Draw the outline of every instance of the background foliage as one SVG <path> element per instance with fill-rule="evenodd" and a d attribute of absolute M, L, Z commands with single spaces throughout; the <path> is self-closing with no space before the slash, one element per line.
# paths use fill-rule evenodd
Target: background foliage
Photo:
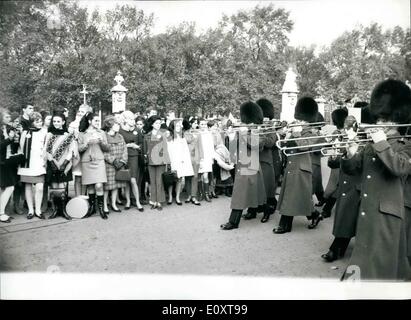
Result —
<path fill-rule="evenodd" d="M 410 29 L 405 30 L 400 27 L 385 31 L 376 23 L 345 32 L 327 47 L 319 49 L 314 47 L 290 47 L 288 36 L 294 26 L 287 11 L 272 5 L 258 6 L 248 11 L 239 11 L 231 16 L 223 16 L 217 26 L 202 33 L 197 32 L 194 23 L 184 23 L 161 34 L 152 34 L 154 17 L 134 7 L 123 5 L 105 13 L 89 12 L 74 2 L 54 1 L 8 1 L 0 3 L 0 72 L 1 76 L 0 91 L 2 97 L 0 106 L 18 111 L 25 103 L 31 103 L 40 109 L 67 107 L 73 112 L 82 102 L 81 94 L 82 84 L 86 84 L 89 92 L 88 103 L 108 113 L 111 109 L 111 89 L 114 85 L 113 80 L 118 70 L 122 70 L 128 90 L 127 99 L 128 108 L 142 112 L 154 107 L 161 112 L 171 108 L 185 114 L 199 113 L 203 115 L 237 113 L 239 105 L 247 99 L 255 100 L 264 96 L 273 101 L 278 112 L 280 105 L 280 93 L 286 71 L 291 65 L 297 73 L 300 95 L 323 96 L 329 104 L 340 104 L 350 98 L 367 100 L 375 83 L 388 77 L 404 80 L 411 80 L 411 40 Z"/>

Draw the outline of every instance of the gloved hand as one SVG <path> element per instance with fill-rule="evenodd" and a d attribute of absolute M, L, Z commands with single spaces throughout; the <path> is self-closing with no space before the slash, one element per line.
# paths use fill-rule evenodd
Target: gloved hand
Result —
<path fill-rule="evenodd" d="M 380 129 L 379 129 L 369 133 L 374 143 L 378 143 L 378 142 L 387 140 L 387 137 L 384 131 Z"/>
<path fill-rule="evenodd" d="M 113 161 L 113 165 L 117 171 L 118 170 L 121 169 L 123 166 L 125 164 L 118 159 L 116 159 Z"/>

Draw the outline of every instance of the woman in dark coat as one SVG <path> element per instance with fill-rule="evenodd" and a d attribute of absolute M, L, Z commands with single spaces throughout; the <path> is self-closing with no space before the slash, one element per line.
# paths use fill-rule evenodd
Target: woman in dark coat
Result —
<path fill-rule="evenodd" d="M 5 208 L 12 194 L 13 194 L 14 186 L 18 181 L 17 168 L 19 161 L 25 158 L 17 155 L 17 151 L 19 144 L 19 133 L 11 127 L 11 116 L 6 110 L 0 110 L 0 187 L 2 190 L 0 197 L 0 222 L 7 223 L 11 222 L 12 218 L 5 214 Z"/>
<path fill-rule="evenodd" d="M 123 137 L 125 141 L 127 147 L 128 157 L 128 161 L 127 165 L 129 169 L 131 177 L 130 183 L 126 185 L 126 190 L 125 190 L 127 202 L 125 208 L 126 210 L 130 209 L 131 203 L 131 196 L 130 192 L 132 191 L 134 196 L 136 200 L 136 205 L 139 211 L 143 211 L 144 210 L 140 202 L 139 182 L 141 185 L 142 175 L 141 177 L 142 171 L 140 157 L 143 152 L 141 142 L 139 139 L 141 138 L 142 134 L 141 130 L 137 130 L 135 123 L 135 119 L 134 114 L 130 111 L 125 111 L 122 113 L 123 121 L 123 126 L 119 132 Z M 129 190 L 131 185 L 131 191 Z"/>

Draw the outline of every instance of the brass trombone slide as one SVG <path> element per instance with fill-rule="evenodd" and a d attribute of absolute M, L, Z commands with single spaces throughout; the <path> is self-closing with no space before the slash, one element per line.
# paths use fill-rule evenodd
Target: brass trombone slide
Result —
<path fill-rule="evenodd" d="M 411 124 L 360 124 L 362 123 L 358 124 L 358 128 L 364 130 L 364 129 L 379 128 L 387 128 L 404 127 L 411 127 Z"/>
<path fill-rule="evenodd" d="M 372 142 L 372 138 L 368 138 L 366 139 L 362 139 L 355 141 L 345 141 L 337 142 L 339 141 L 332 142 L 333 146 L 321 148 L 321 152 L 323 156 L 330 156 L 331 154 L 327 154 L 327 150 L 337 150 L 347 148 L 350 144 L 354 143 L 358 143 L 361 146 L 365 146 L 368 142 Z M 393 135 L 395 136 L 391 136 L 387 137 L 387 140 L 394 139 L 411 138 L 411 135 Z M 332 155 L 343 155 L 343 153 L 339 152 L 337 152 L 333 154 Z"/>

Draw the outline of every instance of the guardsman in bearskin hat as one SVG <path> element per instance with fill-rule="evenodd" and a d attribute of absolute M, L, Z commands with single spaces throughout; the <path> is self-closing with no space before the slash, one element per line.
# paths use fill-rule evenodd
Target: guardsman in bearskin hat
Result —
<path fill-rule="evenodd" d="M 330 157 L 327 165 L 331 168 L 329 179 L 324 193 L 324 197 L 322 201 L 318 204 L 319 206 L 324 205 L 321 214 L 325 219 L 331 216 L 331 211 L 335 204 L 338 184 L 340 171 L 339 168 L 339 163 L 336 168 L 332 168 L 333 162 L 330 162 L 330 159 L 335 160 L 338 158 Z M 344 107 L 335 110 L 331 113 L 331 117 L 333 124 L 337 129 L 331 134 L 335 135 L 338 134 L 342 134 L 344 127 L 344 122 L 348 115 L 348 110 Z"/>
<path fill-rule="evenodd" d="M 371 93 L 370 109 L 377 119 L 377 123 L 386 127 L 366 129 L 372 140 L 361 151 L 358 144 L 353 141 L 347 149 L 347 155 L 341 159 L 341 169 L 348 174 L 361 174 L 361 198 L 357 223 L 355 244 L 349 265 L 343 276 L 343 279 L 354 277 L 358 279 L 383 280 L 404 280 L 410 278 L 410 268 L 407 258 L 404 201 L 404 189 L 403 180 L 411 171 L 411 145 L 398 138 L 399 132 L 395 125 L 409 121 L 411 110 L 411 90 L 401 81 L 389 79 L 377 84 Z"/>
<path fill-rule="evenodd" d="M 312 165 L 311 156 L 308 152 L 304 154 L 294 155 L 288 156 L 282 184 L 281 192 L 279 197 L 277 209 L 281 215 L 279 226 L 273 229 L 273 233 L 280 234 L 291 232 L 294 216 L 311 216 L 312 220 L 318 218 L 312 214 L 313 209 L 312 198 Z M 303 125 L 309 123 L 316 122 L 318 106 L 314 99 L 310 97 L 302 97 L 297 102 L 294 116 L 297 124 Z M 313 137 L 313 133 L 309 126 L 293 126 L 290 131 L 286 134 L 286 139 L 304 137 Z M 287 142 L 287 147 L 301 146 L 301 149 L 295 149 L 289 153 L 295 153 L 300 151 L 306 150 L 305 145 L 318 143 L 318 139 L 306 139 L 302 140 L 292 141 Z"/>
<path fill-rule="evenodd" d="M 249 208 L 257 210 L 258 206 L 266 204 L 267 195 L 265 191 L 264 180 L 261 167 L 259 160 L 259 153 L 265 144 L 265 139 L 264 135 L 249 133 L 247 127 L 241 127 L 239 131 L 238 142 L 238 146 L 236 172 L 231 202 L 231 213 L 228 222 L 220 226 L 222 230 L 229 230 L 238 228 L 243 210 Z M 245 124 L 263 124 L 263 113 L 260 107 L 256 103 L 248 101 L 240 106 L 240 114 L 241 122 Z"/>
<path fill-rule="evenodd" d="M 264 181 L 265 188 L 267 196 L 267 203 L 266 210 L 261 220 L 262 223 L 268 222 L 270 214 L 274 213 L 276 207 L 277 201 L 275 197 L 276 187 L 275 175 L 273 161 L 273 154 L 272 150 L 275 145 L 277 138 L 276 133 L 271 131 L 271 132 L 265 134 L 264 145 L 262 145 L 260 141 L 260 146 L 262 149 L 259 154 L 259 159 L 262 170 Z M 264 118 L 271 120 L 274 118 L 274 108 L 271 102 L 265 98 L 261 98 L 256 102 L 262 110 Z M 244 219 L 248 220 L 256 217 L 257 212 L 253 208 L 249 208 L 247 214 L 244 215 Z M 258 211 L 263 210 L 261 205 Z"/>
<path fill-rule="evenodd" d="M 347 248 L 351 238 L 355 236 L 356 226 L 360 201 L 361 187 L 361 176 L 359 173 L 352 175 L 345 174 L 340 168 L 341 164 L 341 156 L 331 156 L 327 162 L 332 171 L 336 170 L 338 174 L 338 186 L 336 191 L 333 196 L 336 201 L 336 207 L 332 234 L 335 238 L 327 253 L 321 256 L 325 261 L 330 262 L 343 257 Z M 342 132 L 346 133 L 357 120 L 352 116 L 348 116 L 348 111 L 343 112 L 338 110 L 333 112 L 332 117 L 338 128 L 342 121 L 344 122 Z M 368 107 L 363 107 L 361 111 L 361 122 L 367 124 L 373 124 L 375 121 L 370 112 Z M 322 214 L 327 213 L 332 211 L 330 207 L 328 211 L 324 209 Z M 327 200 L 326 205 L 329 204 Z M 344 115 L 346 120 L 344 121 Z"/>

